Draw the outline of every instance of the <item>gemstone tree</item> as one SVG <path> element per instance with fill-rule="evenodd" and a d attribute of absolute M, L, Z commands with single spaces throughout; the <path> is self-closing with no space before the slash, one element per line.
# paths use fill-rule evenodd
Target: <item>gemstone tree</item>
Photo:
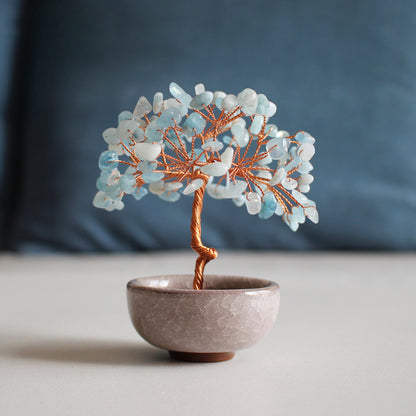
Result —
<path fill-rule="evenodd" d="M 138 201 L 150 192 L 169 202 L 176 202 L 182 195 L 194 195 L 191 223 L 191 246 L 199 255 L 196 261 L 193 289 L 202 289 L 205 263 L 217 257 L 217 250 L 203 246 L 201 239 L 201 214 L 205 190 L 214 199 L 232 199 L 237 206 L 245 206 L 250 215 L 257 215 L 261 219 L 267 219 L 274 215 L 282 216 L 283 221 L 295 232 L 306 217 L 314 223 L 319 222 L 315 203 L 304 195 L 309 192 L 313 177 L 310 172 L 313 168 L 310 161 L 315 152 L 313 136 L 303 131 L 291 135 L 268 121 L 276 113 L 276 105 L 268 100 L 264 94 L 258 94 L 247 87 L 236 96 L 219 91 L 214 92 L 206 91 L 203 84 L 196 85 L 194 97 L 185 92 L 180 86 L 172 82 L 169 87 L 172 98 L 165 99 L 160 91 L 154 95 L 153 105 L 144 97 L 140 97 L 133 113 L 125 110 L 118 115 L 118 128 L 107 128 L 102 134 L 109 148 L 99 156 L 99 166 L 101 173 L 97 181 L 98 192 L 93 201 L 94 206 L 110 211 L 124 208 L 122 199 L 125 194 L 130 194 Z M 125 167 L 124 172 L 120 172 L 121 167 Z"/>

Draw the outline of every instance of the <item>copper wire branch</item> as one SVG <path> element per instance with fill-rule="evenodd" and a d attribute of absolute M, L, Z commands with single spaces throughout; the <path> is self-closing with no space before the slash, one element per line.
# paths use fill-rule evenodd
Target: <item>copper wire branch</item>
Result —
<path fill-rule="evenodd" d="M 216 258 L 218 254 L 216 248 L 209 248 L 203 245 L 201 238 L 201 215 L 206 184 L 206 178 L 200 178 L 204 180 L 204 184 L 202 187 L 195 191 L 192 211 L 191 226 L 191 246 L 193 250 L 197 252 L 200 256 L 196 259 L 193 285 L 193 289 L 199 290 L 203 288 L 204 270 L 206 263 Z"/>

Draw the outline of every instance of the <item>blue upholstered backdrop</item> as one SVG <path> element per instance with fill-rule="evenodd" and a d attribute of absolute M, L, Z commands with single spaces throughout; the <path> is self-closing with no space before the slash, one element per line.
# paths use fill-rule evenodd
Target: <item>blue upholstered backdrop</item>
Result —
<path fill-rule="evenodd" d="M 98 172 L 97 157 L 104 148 L 102 129 L 114 125 L 119 110 L 132 109 L 139 95 L 151 96 L 157 90 L 167 91 L 169 81 L 174 80 L 191 91 L 196 82 L 204 82 L 208 89 L 236 92 L 248 86 L 265 93 L 279 105 L 275 124 L 288 131 L 306 130 L 317 138 L 317 154 L 314 159 L 314 182 L 310 195 L 318 203 L 321 219 L 320 225 L 306 224 L 293 234 L 277 216 L 265 222 L 249 215 L 228 201 L 216 201 L 206 198 L 203 215 L 203 239 L 206 244 L 221 248 L 354 249 L 416 249 L 416 53 L 416 3 L 412 0 L 397 2 L 381 0 L 344 0 L 218 1 L 73 0 L 69 2 L 45 0 L 23 4 L 18 1 L 4 0 L 0 5 L 1 32 L 0 103 L 2 110 L 0 148 L 2 248 L 24 251 L 92 251 L 176 248 L 189 246 L 189 224 L 192 199 L 184 198 L 174 206 L 150 195 L 138 203 L 130 198 L 124 211 L 109 213 L 94 209 L 91 204 Z"/>

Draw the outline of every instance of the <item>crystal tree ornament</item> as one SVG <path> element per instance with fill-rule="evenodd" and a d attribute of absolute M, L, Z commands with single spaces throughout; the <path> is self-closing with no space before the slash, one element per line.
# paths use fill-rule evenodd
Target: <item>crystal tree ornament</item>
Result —
<path fill-rule="evenodd" d="M 314 179 L 310 173 L 313 167 L 310 161 L 315 152 L 315 139 L 303 130 L 293 135 L 268 122 L 276 112 L 276 106 L 266 96 L 246 87 L 238 96 L 220 91 L 206 91 L 203 84 L 196 85 L 194 98 L 173 81 L 168 87 L 173 98 L 165 99 L 160 91 L 154 95 L 152 104 L 144 97 L 140 97 L 133 113 L 125 110 L 118 115 L 118 127 L 105 129 L 103 137 L 109 148 L 99 156 L 100 176 L 97 181 L 98 191 L 92 205 L 109 211 L 123 209 L 123 196 L 129 193 L 138 201 L 150 192 L 169 202 L 176 202 L 182 195 L 194 195 L 191 223 L 191 246 L 199 255 L 196 261 L 193 287 L 200 290 L 203 285 L 203 274 L 206 263 L 217 257 L 217 250 L 203 246 L 201 239 L 201 214 L 205 190 L 214 199 L 232 199 L 237 206 L 245 206 L 249 215 L 255 215 L 264 220 L 278 214 L 294 232 L 307 218 L 316 224 L 319 220 L 315 203 L 306 196 Z"/>

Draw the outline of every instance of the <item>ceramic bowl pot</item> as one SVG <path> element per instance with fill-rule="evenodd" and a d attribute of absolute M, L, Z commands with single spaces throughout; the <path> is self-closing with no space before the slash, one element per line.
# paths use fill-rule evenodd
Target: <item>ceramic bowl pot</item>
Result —
<path fill-rule="evenodd" d="M 249 347 L 264 337 L 271 329 L 278 313 L 280 296 L 279 286 L 272 281 L 255 278 L 234 276 L 206 275 L 204 279 L 204 290 L 192 290 L 193 275 L 168 275 L 142 278 L 130 281 L 127 286 L 128 308 L 133 325 L 139 334 L 152 345 L 168 350 L 172 358 L 187 361 L 224 361 L 232 358 L 237 350 Z"/>

